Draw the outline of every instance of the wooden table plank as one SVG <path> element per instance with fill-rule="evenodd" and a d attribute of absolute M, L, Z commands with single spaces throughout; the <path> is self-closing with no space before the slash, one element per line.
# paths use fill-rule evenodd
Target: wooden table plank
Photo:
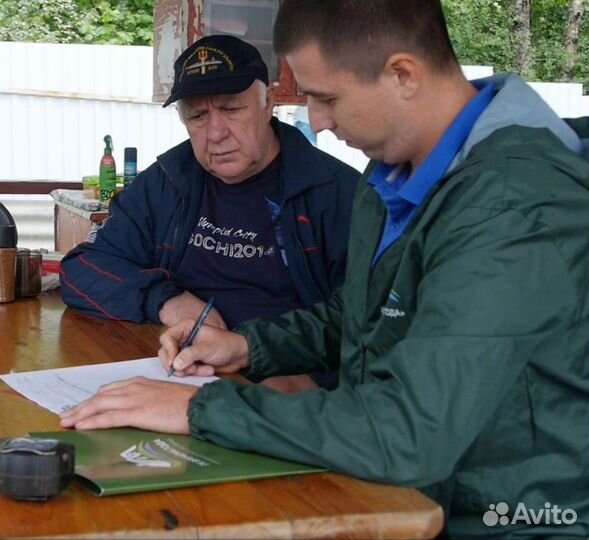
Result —
<path fill-rule="evenodd" d="M 155 538 L 159 539 L 176 538 L 208 539 L 253 538 L 295 539 L 310 538 L 433 538 L 442 527 L 443 515 L 440 507 L 416 490 L 371 483 L 332 473 L 319 473 L 306 475 L 247 481 L 106 497 L 96 497 L 76 483 L 46 502 L 15 501 L 0 495 L 0 538 Z M 0 305 L 0 373 L 52 368 L 155 356 L 162 326 L 151 324 L 144 325 L 95 319 L 64 308 L 58 293 L 52 293 Z M 39 407 L 0 382 L 0 437 L 20 436 L 30 431 L 49 431 L 60 429 L 57 416 Z"/>

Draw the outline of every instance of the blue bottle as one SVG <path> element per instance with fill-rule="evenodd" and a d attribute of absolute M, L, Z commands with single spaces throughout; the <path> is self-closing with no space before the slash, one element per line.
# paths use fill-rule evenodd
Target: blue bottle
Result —
<path fill-rule="evenodd" d="M 123 169 L 124 186 L 126 187 L 131 184 L 137 175 L 137 148 L 133 147 L 125 147 L 124 152 L 124 171 Z"/>

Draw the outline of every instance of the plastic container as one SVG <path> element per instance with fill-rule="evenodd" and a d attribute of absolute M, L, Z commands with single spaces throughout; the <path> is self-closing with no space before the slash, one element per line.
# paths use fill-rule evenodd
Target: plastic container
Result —
<path fill-rule="evenodd" d="M 124 152 L 124 186 L 126 187 L 133 182 L 137 174 L 137 148 L 133 147 L 125 147 Z"/>
<path fill-rule="evenodd" d="M 99 176 L 85 176 L 82 178 L 82 182 L 83 194 L 84 198 L 93 199 L 99 199 Z"/>
<path fill-rule="evenodd" d="M 43 252 L 42 266 L 42 275 L 45 275 L 53 273 L 59 273 L 60 269 L 61 261 L 65 254 L 60 252 L 51 251 L 49 252 Z"/>

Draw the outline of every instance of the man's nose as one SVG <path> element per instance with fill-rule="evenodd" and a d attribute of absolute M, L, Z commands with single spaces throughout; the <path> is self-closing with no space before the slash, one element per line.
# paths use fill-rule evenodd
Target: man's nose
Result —
<path fill-rule="evenodd" d="M 209 119 L 207 127 L 207 135 L 209 140 L 213 142 L 218 142 L 222 140 L 227 136 L 228 130 L 226 122 L 223 116 L 220 112 L 216 111 L 209 112 Z"/>
<path fill-rule="evenodd" d="M 325 111 L 325 107 L 320 104 L 310 96 L 308 96 L 307 101 L 308 112 L 311 129 L 316 133 L 327 129 L 332 131 L 336 128 L 336 123 L 329 114 Z"/>

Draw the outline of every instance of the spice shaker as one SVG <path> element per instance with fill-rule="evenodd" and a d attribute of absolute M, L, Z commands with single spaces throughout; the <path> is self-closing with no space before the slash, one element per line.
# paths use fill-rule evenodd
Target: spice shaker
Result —
<path fill-rule="evenodd" d="M 37 296 L 41 291 L 41 278 L 42 254 L 37 250 L 31 250 L 23 248 L 17 249 L 16 266 L 16 296 L 21 297 Z"/>

